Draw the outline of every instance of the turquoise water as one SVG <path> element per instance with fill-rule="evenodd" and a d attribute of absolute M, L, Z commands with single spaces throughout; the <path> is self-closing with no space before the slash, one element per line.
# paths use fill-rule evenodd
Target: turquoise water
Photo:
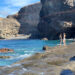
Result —
<path fill-rule="evenodd" d="M 0 59 L 0 66 L 5 66 L 10 65 L 18 61 L 30 56 L 38 52 L 40 52 L 40 53 L 45 51 L 42 50 L 43 46 L 47 45 L 51 47 L 58 45 L 60 43 L 59 40 L 52 40 L 48 41 L 38 40 L 0 40 L 0 48 L 7 48 L 14 49 L 14 52 L 12 53 L 0 53 L 0 56 L 11 56 L 11 58 L 5 59 Z M 67 45 L 68 44 L 72 41 L 67 41 Z"/>

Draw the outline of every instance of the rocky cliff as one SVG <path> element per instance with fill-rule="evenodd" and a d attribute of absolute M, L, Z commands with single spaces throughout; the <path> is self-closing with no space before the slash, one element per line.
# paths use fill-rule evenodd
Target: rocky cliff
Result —
<path fill-rule="evenodd" d="M 11 19 L 12 18 L 18 19 L 16 20 L 20 23 L 19 34 L 31 35 L 31 38 L 37 38 L 39 34 L 39 32 L 37 28 L 37 26 L 40 20 L 40 16 L 39 15 L 41 8 L 42 7 L 40 2 L 30 5 L 24 7 L 20 9 L 20 10 L 17 14 L 13 15 L 10 15 L 6 17 Z"/>
<path fill-rule="evenodd" d="M 41 8 L 41 3 L 34 3 L 36 4 L 29 5 L 22 8 L 20 10 L 17 14 L 12 15 L 8 15 L 7 18 L 4 19 L 0 18 L 0 37 L 3 38 L 9 38 L 18 34 L 31 35 L 32 38 L 36 38 L 39 34 L 39 32 L 37 28 L 37 26 L 39 22 L 39 15 Z"/>
<path fill-rule="evenodd" d="M 75 33 L 75 31 L 72 30 L 75 30 L 74 26 L 75 28 L 75 0 L 41 0 L 42 6 L 42 8 L 40 12 L 40 22 L 38 26 L 38 28 L 40 32 L 43 37 L 48 37 L 50 39 L 56 39 L 56 36 L 58 39 L 58 35 L 62 32 L 66 32 L 68 37 L 72 37 L 74 34 L 72 33 Z"/>
<path fill-rule="evenodd" d="M 32 39 L 33 38 L 37 37 L 39 32 L 38 31 L 37 26 L 40 20 L 39 21 L 40 17 L 39 15 L 41 8 L 41 3 L 37 3 L 35 4 L 29 5 L 31 6 L 24 7 L 20 10 L 18 14 L 19 14 L 17 20 L 18 18 L 19 23 L 20 21 L 21 26 L 19 30 L 19 33 L 24 34 L 31 34 L 32 35 Z"/>
<path fill-rule="evenodd" d="M 12 19 L 7 18 L 9 19 L 5 18 L 7 19 L 1 18 L 0 21 L 0 38 L 4 38 L 8 39 L 9 38 L 17 35 L 18 34 L 20 25 L 17 20 L 12 18 Z"/>

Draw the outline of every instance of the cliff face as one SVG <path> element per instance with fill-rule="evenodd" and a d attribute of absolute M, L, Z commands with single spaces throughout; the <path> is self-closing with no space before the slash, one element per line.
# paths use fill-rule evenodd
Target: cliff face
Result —
<path fill-rule="evenodd" d="M 33 5 L 26 6 L 20 9 L 20 11 L 16 14 L 12 15 L 8 15 L 6 19 L 2 19 L 1 17 L 0 22 L 0 37 L 5 38 L 9 38 L 18 34 L 23 34 L 27 35 L 31 34 L 32 39 L 33 38 L 37 37 L 37 36 L 39 33 L 37 27 L 37 26 L 39 22 L 39 15 L 41 8 L 41 3 L 34 3 L 36 4 L 31 4 Z"/>
<path fill-rule="evenodd" d="M 4 38 L 8 39 L 9 38 L 17 35 L 19 30 L 20 25 L 16 19 L 5 19 L 1 18 L 0 21 L 0 38 Z"/>
<path fill-rule="evenodd" d="M 70 36 L 71 33 L 70 32 L 72 31 L 72 27 L 74 30 L 75 24 L 75 0 L 41 0 L 42 6 L 42 8 L 40 14 L 40 22 L 38 26 L 38 28 L 40 32 L 43 37 L 48 37 L 50 39 L 56 39 L 56 36 L 58 38 L 59 33 L 64 32 L 66 32 L 68 36 L 68 30 L 69 30 L 69 36 L 68 37 L 72 36 L 71 34 Z"/>
<path fill-rule="evenodd" d="M 39 19 L 40 19 L 39 15 L 41 8 L 41 3 L 35 3 L 37 4 L 30 5 L 26 7 L 24 7 L 19 11 L 18 16 L 17 18 L 21 25 L 20 30 L 19 28 L 19 33 L 22 34 L 31 34 L 33 39 L 34 36 L 34 38 L 38 36 L 37 35 L 39 34 L 37 27 L 38 23 L 39 23 Z"/>

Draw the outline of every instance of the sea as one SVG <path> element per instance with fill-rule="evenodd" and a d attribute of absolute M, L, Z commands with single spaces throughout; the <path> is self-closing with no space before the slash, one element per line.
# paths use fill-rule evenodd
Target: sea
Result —
<path fill-rule="evenodd" d="M 37 40 L 39 39 L 33 40 L 27 40 L 23 39 L 19 40 L 20 39 L 16 40 L 0 40 L 0 48 L 7 48 L 12 49 L 15 51 L 11 53 L 0 53 L 0 56 L 10 56 L 10 58 L 5 58 L 7 59 L 1 58 L 0 59 L 0 66 L 5 66 L 9 65 L 14 64 L 14 63 L 24 59 L 25 58 L 27 58 L 35 54 L 36 53 L 41 53 L 46 52 L 42 49 L 44 45 L 45 46 L 54 47 L 60 44 L 60 41 L 58 40 L 47 40 L 49 41 L 41 40 Z M 67 45 L 68 45 L 73 42 L 71 41 L 73 40 L 68 40 L 66 41 Z"/>

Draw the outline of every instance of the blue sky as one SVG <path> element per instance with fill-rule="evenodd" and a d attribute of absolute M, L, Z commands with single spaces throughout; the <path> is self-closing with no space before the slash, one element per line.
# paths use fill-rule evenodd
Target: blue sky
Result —
<path fill-rule="evenodd" d="M 14 14 L 18 12 L 19 11 L 21 7 L 26 6 L 30 4 L 31 4 L 41 1 L 39 0 L 0 0 L 0 17 L 6 17 L 8 15 Z"/>

